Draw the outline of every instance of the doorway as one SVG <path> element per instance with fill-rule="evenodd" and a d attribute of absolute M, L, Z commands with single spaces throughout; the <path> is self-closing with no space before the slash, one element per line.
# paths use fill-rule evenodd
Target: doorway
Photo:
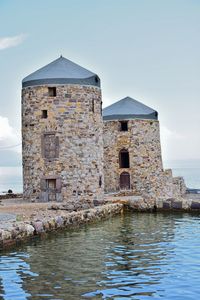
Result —
<path fill-rule="evenodd" d="M 120 175 L 120 189 L 125 190 L 130 190 L 130 174 L 127 172 L 122 172 Z"/>
<path fill-rule="evenodd" d="M 56 179 L 47 179 L 46 182 L 46 190 L 48 194 L 48 201 L 56 201 Z"/>

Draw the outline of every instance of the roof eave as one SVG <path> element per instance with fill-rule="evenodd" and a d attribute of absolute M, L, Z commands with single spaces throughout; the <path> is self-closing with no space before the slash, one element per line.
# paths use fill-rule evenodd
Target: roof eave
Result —
<path fill-rule="evenodd" d="M 107 121 L 111 120 L 109 121 L 120 120 L 129 120 L 136 119 L 153 120 L 158 120 L 158 114 L 156 111 L 150 114 L 144 114 L 146 115 L 138 114 L 139 115 L 134 114 L 130 115 L 132 114 L 127 115 L 123 114 L 125 115 L 113 115 L 103 116 L 103 120 Z"/>

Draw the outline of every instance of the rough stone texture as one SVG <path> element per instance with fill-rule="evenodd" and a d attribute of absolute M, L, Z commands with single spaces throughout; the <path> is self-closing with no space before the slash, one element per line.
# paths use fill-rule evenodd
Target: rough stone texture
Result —
<path fill-rule="evenodd" d="M 77 205 L 82 206 L 82 204 L 92 207 L 95 200 L 102 201 L 104 188 L 103 163 L 103 151 L 102 128 L 103 125 L 101 113 L 101 92 L 100 88 L 91 86 L 71 85 L 52 85 L 56 87 L 56 97 L 50 97 L 48 93 L 48 86 L 37 86 L 24 88 L 22 91 L 22 133 L 23 165 L 24 199 L 39 201 L 47 201 L 51 200 L 62 201 L 72 201 L 73 205 Z M 48 118 L 42 118 L 42 110 L 47 110 Z M 51 188 L 47 191 L 47 179 Z"/>
<path fill-rule="evenodd" d="M 100 206 L 92 209 L 84 210 L 76 212 L 66 212 L 64 215 L 62 210 L 62 216 L 49 217 L 48 215 L 40 220 L 37 219 L 24 222 L 14 222 L 7 224 L 5 229 L 0 222 L 0 249 L 9 247 L 26 240 L 31 237 L 39 235 L 59 229 L 63 228 L 68 228 L 71 226 L 77 226 L 82 224 L 96 221 L 105 218 L 113 216 L 120 213 L 123 208 L 122 204 L 117 203 L 115 204 L 109 204 Z"/>
<path fill-rule="evenodd" d="M 185 182 L 183 177 L 174 177 L 173 180 L 173 191 L 174 197 L 178 197 L 181 195 L 179 194 L 184 195 L 186 194 L 187 187 L 186 189 L 186 187 Z"/>
<path fill-rule="evenodd" d="M 103 134 L 104 144 L 104 169 L 105 191 L 108 193 L 119 192 L 120 188 L 120 174 L 127 171 L 130 175 L 130 191 L 135 195 L 140 195 L 146 199 L 166 199 L 179 196 L 180 197 L 185 191 L 183 179 L 173 179 L 171 170 L 163 170 L 160 141 L 159 122 L 155 120 L 148 120 L 137 119 L 133 120 L 128 120 L 128 131 L 120 131 L 120 121 L 104 121 L 104 130 Z M 128 150 L 129 154 L 130 168 L 120 168 L 119 161 L 119 152 L 123 149 Z"/>

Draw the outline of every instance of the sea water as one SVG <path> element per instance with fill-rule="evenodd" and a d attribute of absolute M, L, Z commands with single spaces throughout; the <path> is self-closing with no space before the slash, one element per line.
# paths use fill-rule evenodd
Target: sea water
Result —
<path fill-rule="evenodd" d="M 37 239 L 13 250 L 1 253 L 0 266 L 0 300 L 23 300 L 27 299 L 34 300 L 66 300 L 97 299 L 124 300 L 128 299 L 139 300 L 161 299 L 168 300 L 199 300 L 200 290 L 199 280 L 200 274 L 200 215 L 182 214 L 169 214 L 154 213 L 150 214 L 126 213 L 126 214 L 114 217 L 108 220 L 84 226 L 79 229 L 52 234 L 46 239 Z"/>

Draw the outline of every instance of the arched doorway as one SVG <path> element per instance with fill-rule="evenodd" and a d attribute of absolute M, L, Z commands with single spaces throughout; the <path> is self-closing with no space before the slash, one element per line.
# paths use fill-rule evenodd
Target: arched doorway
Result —
<path fill-rule="evenodd" d="M 130 188 L 130 174 L 127 172 L 122 172 L 120 175 L 120 189 L 127 190 L 131 189 Z"/>
<path fill-rule="evenodd" d="M 120 149 L 119 156 L 119 167 L 122 168 L 127 168 L 131 167 L 129 165 L 129 154 L 128 150 L 124 149 L 122 149 L 121 151 Z"/>

